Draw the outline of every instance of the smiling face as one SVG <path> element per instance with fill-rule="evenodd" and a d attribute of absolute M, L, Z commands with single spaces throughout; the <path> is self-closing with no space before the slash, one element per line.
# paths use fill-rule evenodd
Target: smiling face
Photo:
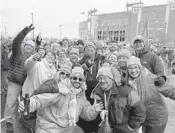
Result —
<path fill-rule="evenodd" d="M 66 51 L 68 50 L 69 42 L 66 40 L 65 39 L 62 43 L 61 47 Z"/>
<path fill-rule="evenodd" d="M 133 47 L 136 51 L 140 51 L 140 50 L 144 49 L 144 42 L 140 40 L 136 40 L 133 45 Z"/>
<path fill-rule="evenodd" d="M 45 57 L 45 58 L 48 62 L 49 63 L 54 63 L 55 59 L 55 57 L 53 53 L 52 52 L 48 52 Z"/>
<path fill-rule="evenodd" d="M 84 79 L 77 73 L 75 74 L 73 74 L 75 75 L 70 78 L 71 84 L 72 84 L 74 88 L 78 89 L 83 85 Z"/>
<path fill-rule="evenodd" d="M 77 53 L 70 53 L 70 61 L 75 63 L 76 62 L 78 61 L 78 57 L 79 57 Z"/>
<path fill-rule="evenodd" d="M 34 47 L 28 44 L 25 44 L 23 49 L 23 53 L 28 56 L 30 56 L 34 51 Z"/>
<path fill-rule="evenodd" d="M 38 51 L 38 52 L 40 55 L 42 59 L 44 57 L 46 52 L 45 51 L 44 49 L 40 48 Z"/>
<path fill-rule="evenodd" d="M 109 77 L 108 76 L 100 75 L 97 79 L 100 86 L 103 91 L 108 91 L 112 88 L 113 84 L 113 80 Z"/>
<path fill-rule="evenodd" d="M 70 74 L 69 72 L 65 71 L 63 71 L 63 70 L 59 72 L 59 79 L 61 80 L 65 80 L 63 79 L 69 78 Z"/>
<path fill-rule="evenodd" d="M 67 57 L 66 56 L 65 52 L 61 51 L 60 50 L 58 58 L 62 60 L 63 60 Z"/>
<path fill-rule="evenodd" d="M 85 49 L 85 55 L 90 55 L 94 57 L 95 55 L 95 50 L 93 46 L 87 46 Z"/>
<path fill-rule="evenodd" d="M 108 59 L 109 64 L 112 64 L 116 63 L 117 59 L 118 58 L 114 55 L 111 55 Z"/>
<path fill-rule="evenodd" d="M 54 45 L 52 48 L 52 52 L 56 54 L 57 53 L 59 49 L 59 45 L 57 44 L 58 45 Z"/>
<path fill-rule="evenodd" d="M 128 70 L 129 76 L 135 79 L 136 78 L 140 76 L 141 70 L 139 65 L 135 64 L 128 66 Z"/>
<path fill-rule="evenodd" d="M 119 56 L 117 60 L 119 65 L 119 66 L 124 67 L 126 67 L 128 58 L 125 56 Z"/>

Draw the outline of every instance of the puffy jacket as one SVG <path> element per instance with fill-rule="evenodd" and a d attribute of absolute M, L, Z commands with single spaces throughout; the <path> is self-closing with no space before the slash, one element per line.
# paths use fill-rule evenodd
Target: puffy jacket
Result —
<path fill-rule="evenodd" d="M 39 94 L 34 96 L 30 98 L 31 107 L 30 108 L 31 112 L 37 110 L 38 116 L 37 114 L 36 129 L 36 133 L 48 132 L 51 133 L 61 132 L 64 133 L 70 132 L 71 133 L 73 131 L 73 127 L 69 127 L 68 108 L 69 103 L 71 99 L 70 94 L 64 95 L 57 93 L 52 94 L 50 93 L 45 93 L 43 94 Z M 87 121 L 95 119 L 97 117 L 97 113 L 94 108 L 95 107 L 91 106 L 89 102 L 87 101 L 85 96 L 84 93 L 80 93 L 76 95 L 76 100 L 77 98 L 78 105 L 76 109 L 77 113 L 76 114 L 76 122 L 78 121 L 79 117 L 79 116 Z"/>
<path fill-rule="evenodd" d="M 149 51 L 146 47 L 139 56 L 140 60 L 142 65 L 148 69 L 151 73 L 158 75 L 165 75 L 164 70 L 163 64 L 159 57 L 159 56 L 154 53 Z"/>
<path fill-rule="evenodd" d="M 24 68 L 24 64 L 25 60 L 30 56 L 22 55 L 21 51 L 21 47 L 22 41 L 23 41 L 25 37 L 28 33 L 26 30 L 27 29 L 23 29 L 14 39 L 12 45 L 12 55 L 10 59 L 9 65 L 8 78 L 9 81 L 16 83 L 20 85 L 24 85 L 23 84 L 25 80 L 27 75 L 27 71 L 25 67 Z"/>
<path fill-rule="evenodd" d="M 132 90 L 129 86 L 121 86 L 119 87 L 114 84 L 110 91 L 107 95 L 107 100 L 109 96 L 110 98 L 109 97 L 108 110 L 109 122 L 112 128 L 117 128 L 123 125 L 124 126 L 128 125 L 133 129 L 137 130 L 145 120 L 146 112 L 145 108 L 137 93 L 133 91 Z M 91 97 L 92 97 L 98 101 L 102 101 L 104 104 L 104 91 L 101 90 L 100 86 L 97 86 L 93 91 Z"/>
<path fill-rule="evenodd" d="M 144 69 L 139 76 L 136 81 L 137 91 L 139 95 L 143 101 L 146 108 L 146 124 L 150 126 L 160 126 L 166 124 L 168 119 L 168 110 L 163 97 L 161 96 L 163 95 L 172 99 L 175 99 L 175 87 L 169 83 L 168 78 L 164 85 L 160 87 L 156 87 L 154 84 L 154 80 L 157 76 L 153 74 L 146 69 Z"/>

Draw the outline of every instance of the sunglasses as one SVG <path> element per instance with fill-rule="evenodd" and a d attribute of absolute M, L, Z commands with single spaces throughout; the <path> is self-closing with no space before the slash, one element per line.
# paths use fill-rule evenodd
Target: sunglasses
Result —
<path fill-rule="evenodd" d="M 65 72 L 61 72 L 58 74 L 63 75 L 67 77 L 71 76 L 70 75 L 70 74 Z"/>
<path fill-rule="evenodd" d="M 84 80 L 81 78 L 75 77 L 71 77 L 71 79 L 75 81 L 79 80 L 79 82 L 82 82 Z"/>

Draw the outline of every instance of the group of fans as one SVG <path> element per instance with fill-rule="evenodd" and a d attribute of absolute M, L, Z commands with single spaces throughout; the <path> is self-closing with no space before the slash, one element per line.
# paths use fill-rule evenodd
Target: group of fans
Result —
<path fill-rule="evenodd" d="M 31 40 L 23 41 L 27 34 L 35 28 L 31 25 L 26 27 L 14 38 L 10 52 L 1 47 L 2 51 L 1 71 L 4 76 L 1 88 L 7 88 L 7 97 L 5 109 L 5 118 L 8 133 L 14 132 L 14 119 L 20 120 L 23 132 L 32 133 L 30 132 L 43 133 L 76 133 L 75 128 L 81 128 L 84 133 L 136 133 L 141 126 L 144 133 L 163 133 L 167 123 L 168 117 L 168 110 L 162 95 L 171 99 L 175 100 L 175 86 L 171 85 L 168 81 L 163 64 L 163 60 L 156 53 L 152 52 L 150 47 L 146 44 L 144 39 L 141 35 L 136 36 L 132 45 L 119 45 L 114 41 L 106 43 L 98 42 L 84 42 L 80 40 L 70 44 L 69 39 L 65 38 L 60 42 L 53 41 L 51 42 L 46 42 L 39 37 L 34 41 Z M 30 104 L 29 108 L 30 114 L 30 118 L 26 118 L 21 115 L 25 108 L 23 100 L 27 93 L 30 97 Z M 172 59 L 171 67 L 173 65 L 172 73 L 175 73 L 175 64 Z M 7 76 L 8 84 L 5 79 Z"/>

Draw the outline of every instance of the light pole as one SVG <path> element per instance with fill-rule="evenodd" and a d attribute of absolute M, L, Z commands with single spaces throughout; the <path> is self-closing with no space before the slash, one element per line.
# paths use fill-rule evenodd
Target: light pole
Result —
<path fill-rule="evenodd" d="M 62 37 L 62 32 L 61 27 L 64 26 L 60 24 L 59 26 L 60 32 L 60 40 Z"/>
<path fill-rule="evenodd" d="M 32 24 L 34 25 L 33 13 L 31 13 L 32 17 Z M 34 28 L 33 31 L 33 42 L 35 40 L 34 37 Z"/>
<path fill-rule="evenodd" d="M 6 26 L 4 27 L 5 29 L 5 36 L 7 36 Z"/>

